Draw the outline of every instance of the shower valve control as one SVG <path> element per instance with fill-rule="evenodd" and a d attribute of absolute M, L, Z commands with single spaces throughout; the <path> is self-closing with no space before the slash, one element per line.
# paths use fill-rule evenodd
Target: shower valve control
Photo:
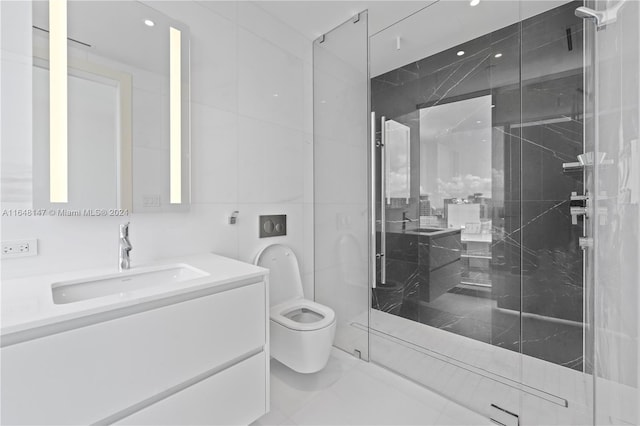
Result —
<path fill-rule="evenodd" d="M 582 195 L 578 195 L 577 192 L 572 192 L 570 198 L 570 213 L 571 217 L 572 225 L 578 225 L 578 216 L 588 217 L 588 206 L 589 198 L 588 194 Z"/>
<path fill-rule="evenodd" d="M 583 195 L 577 195 L 577 192 L 572 192 L 570 198 L 571 201 L 581 201 L 586 202 L 588 199 L 589 201 L 589 196 L 587 194 Z"/>
<path fill-rule="evenodd" d="M 573 225 L 577 225 L 578 221 L 578 219 L 577 221 L 578 216 L 582 216 L 586 218 L 588 217 L 587 214 L 587 208 L 585 207 L 570 207 L 570 214 L 572 219 L 572 223 Z"/>

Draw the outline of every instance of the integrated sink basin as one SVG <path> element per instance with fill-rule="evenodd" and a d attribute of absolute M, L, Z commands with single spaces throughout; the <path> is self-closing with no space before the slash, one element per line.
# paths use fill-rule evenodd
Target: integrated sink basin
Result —
<path fill-rule="evenodd" d="M 417 229 L 410 230 L 413 232 L 424 233 L 432 233 L 437 232 L 446 231 L 449 229 L 443 228 L 419 228 Z"/>
<path fill-rule="evenodd" d="M 132 291 L 169 284 L 179 283 L 203 277 L 210 274 L 186 264 L 173 264 L 147 268 L 134 269 L 115 274 L 91 277 L 78 280 L 52 283 L 51 288 L 54 304 L 65 304 L 118 294 L 123 296 Z"/>

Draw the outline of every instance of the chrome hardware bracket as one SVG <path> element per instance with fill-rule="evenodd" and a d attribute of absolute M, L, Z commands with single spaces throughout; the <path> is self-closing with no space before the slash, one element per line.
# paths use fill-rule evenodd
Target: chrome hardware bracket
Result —
<path fill-rule="evenodd" d="M 594 243 L 594 242 L 593 238 L 587 237 L 580 237 L 579 240 L 579 246 L 582 250 L 586 250 L 588 248 L 592 248 Z"/>

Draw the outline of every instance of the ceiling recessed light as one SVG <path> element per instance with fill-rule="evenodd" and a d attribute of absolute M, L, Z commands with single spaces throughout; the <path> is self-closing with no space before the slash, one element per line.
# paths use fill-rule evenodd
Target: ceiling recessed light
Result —
<path fill-rule="evenodd" d="M 500 58 L 504 55 L 502 53 L 498 53 L 493 56 L 496 58 Z"/>
<path fill-rule="evenodd" d="M 470 6 L 477 6 L 480 2 L 480 0 L 471 0 L 470 2 Z"/>
<path fill-rule="evenodd" d="M 273 96 L 274 97 L 279 97 L 279 94 L 278 93 L 274 93 Z"/>
<path fill-rule="evenodd" d="M 151 20 L 147 19 L 145 19 L 144 22 L 145 25 L 151 27 L 153 27 L 155 24 L 155 22 Z"/>
<path fill-rule="evenodd" d="M 481 124 L 483 122 L 479 120 L 476 121 L 477 124 Z"/>
<path fill-rule="evenodd" d="M 461 50 L 457 52 L 457 56 L 463 56 L 465 53 L 466 52 Z"/>

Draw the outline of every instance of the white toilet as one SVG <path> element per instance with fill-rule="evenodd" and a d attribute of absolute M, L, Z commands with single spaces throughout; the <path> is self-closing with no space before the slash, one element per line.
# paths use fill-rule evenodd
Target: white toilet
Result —
<path fill-rule="evenodd" d="M 302 373 L 314 373 L 324 368 L 328 361 L 336 329 L 335 313 L 332 309 L 304 298 L 302 284 L 297 259 L 293 251 L 285 245 L 275 244 L 266 247 L 258 254 L 255 261 L 256 265 L 269 269 L 270 307 L 270 342 L 271 356 L 295 371 Z"/>

